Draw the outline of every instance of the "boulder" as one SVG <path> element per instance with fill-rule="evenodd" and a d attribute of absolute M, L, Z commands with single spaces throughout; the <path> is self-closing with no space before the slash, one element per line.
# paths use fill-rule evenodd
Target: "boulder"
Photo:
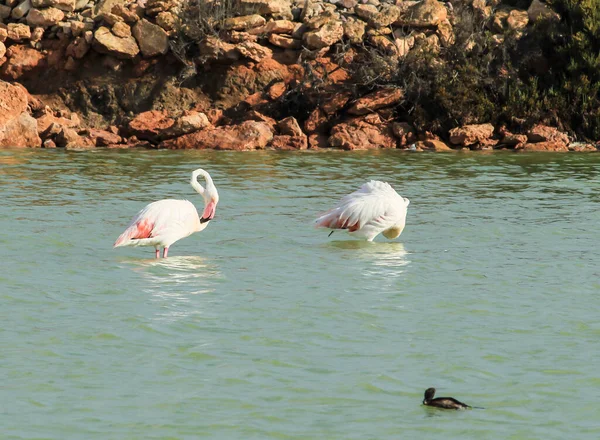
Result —
<path fill-rule="evenodd" d="M 397 6 L 388 4 L 383 4 L 380 10 L 374 15 L 369 18 L 368 22 L 370 26 L 376 29 L 388 27 L 398 20 L 400 16 L 400 10 Z"/>
<path fill-rule="evenodd" d="M 348 109 L 348 113 L 355 115 L 362 115 L 370 113 L 378 109 L 390 106 L 396 104 L 401 101 L 404 96 L 403 90 L 399 88 L 387 87 L 364 96 L 360 98 Z"/>
<path fill-rule="evenodd" d="M 111 31 L 115 36 L 123 38 L 127 38 L 131 36 L 132 34 L 131 28 L 123 21 L 118 21 L 112 26 Z"/>
<path fill-rule="evenodd" d="M 273 54 L 272 50 L 266 47 L 250 41 L 246 41 L 236 46 L 236 50 L 243 56 L 252 60 L 258 63 L 259 62 L 266 58 L 271 58 Z"/>
<path fill-rule="evenodd" d="M 67 12 L 71 12 L 75 10 L 76 0 L 31 0 L 31 5 L 35 8 L 53 7 L 61 10 Z"/>
<path fill-rule="evenodd" d="M 161 111 L 153 110 L 151 111 L 143 112 L 136 115 L 127 125 L 126 131 L 128 136 L 135 136 L 141 140 L 146 140 L 157 144 L 160 141 L 161 133 L 174 127 L 176 121 L 168 115 L 166 111 Z"/>
<path fill-rule="evenodd" d="M 164 54 L 168 51 L 169 47 L 168 34 L 161 27 L 151 23 L 145 19 L 141 19 L 134 25 L 132 33 L 139 45 L 139 47 L 144 57 L 149 57 Z"/>
<path fill-rule="evenodd" d="M 390 148 L 396 148 L 396 141 L 392 133 L 390 125 L 382 121 L 380 117 L 376 114 L 371 114 L 366 116 L 354 118 L 348 121 L 340 123 L 332 128 L 328 142 L 331 147 L 338 147 L 347 150 L 367 149 Z"/>
<path fill-rule="evenodd" d="M 400 11 L 399 17 L 394 24 L 397 26 L 418 27 L 436 27 L 447 18 L 447 10 L 443 3 L 436 0 L 424 0 L 420 2 L 402 2 L 398 4 Z"/>
<path fill-rule="evenodd" d="M 560 15 L 547 5 L 539 0 L 533 0 L 530 5 L 527 11 L 528 16 L 530 21 L 535 22 L 539 20 L 551 20 L 560 21 Z"/>
<path fill-rule="evenodd" d="M 92 46 L 96 51 L 113 56 L 120 59 L 133 59 L 139 52 L 139 48 L 134 37 L 117 37 L 106 27 L 102 26 L 95 31 Z"/>
<path fill-rule="evenodd" d="M 291 9 L 291 0 L 237 0 L 236 9 L 241 14 L 250 14 L 269 15 L 277 19 L 282 19 L 293 20 L 293 15 Z"/>
<path fill-rule="evenodd" d="M 9 23 L 7 26 L 7 38 L 12 41 L 19 42 L 25 40 L 29 40 L 31 37 L 31 31 L 28 25 L 23 24 L 19 23 Z"/>
<path fill-rule="evenodd" d="M 450 130 L 449 134 L 450 136 L 450 142 L 455 145 L 468 146 L 477 144 L 480 145 L 488 145 L 492 142 L 492 138 L 494 131 L 493 125 L 489 124 L 480 124 L 466 125 L 462 127 L 458 127 Z"/>
<path fill-rule="evenodd" d="M 13 45 L 8 48 L 6 52 L 7 61 L 2 66 L 0 70 L 0 74 L 5 77 L 16 80 L 26 75 L 34 74 L 40 71 L 46 66 L 45 57 L 43 53 L 25 45 Z"/>
<path fill-rule="evenodd" d="M 321 49 L 332 45 L 341 40 L 344 34 L 343 26 L 341 22 L 333 21 L 329 21 L 324 26 L 317 30 L 306 32 L 303 37 L 305 43 L 309 49 Z"/>
<path fill-rule="evenodd" d="M 273 140 L 273 133 L 269 125 L 263 122 L 253 121 L 245 121 L 238 125 L 232 126 L 223 126 L 212 129 L 202 130 L 173 139 L 165 141 L 160 144 L 160 148 L 179 149 L 205 149 L 228 150 L 237 150 L 241 151 L 250 150 L 263 149 Z"/>
<path fill-rule="evenodd" d="M 75 128 L 79 126 L 81 122 L 79 118 L 76 113 L 72 113 L 69 117 L 57 116 L 48 108 L 43 110 L 43 115 L 37 118 L 37 124 L 38 132 L 42 138 L 46 138 L 50 136 L 44 133 L 56 134 L 61 130 L 57 130 L 56 133 L 50 133 L 49 128 L 54 124 L 59 127 Z"/>
<path fill-rule="evenodd" d="M 295 29 L 296 23 L 289 20 L 274 20 L 267 23 L 264 27 L 264 32 L 268 34 L 291 34 Z"/>
<path fill-rule="evenodd" d="M 300 136 L 282 135 L 276 135 L 271 142 L 270 147 L 276 150 L 304 150 L 308 148 L 308 138 L 304 135 Z"/>
<path fill-rule="evenodd" d="M 415 130 L 411 125 L 405 122 L 392 122 L 392 131 L 394 135 L 398 141 L 398 147 L 404 147 L 414 143 L 417 141 L 417 138 Z"/>
<path fill-rule="evenodd" d="M 362 43 L 365 32 L 366 23 L 364 21 L 350 17 L 350 18 L 343 22 L 343 27 L 344 35 L 348 40 L 352 44 L 358 44 Z"/>
<path fill-rule="evenodd" d="M 27 113 L 28 99 L 28 95 L 24 88 L 0 81 L 0 107 L 2 110 L 0 113 L 0 147 L 41 147 L 42 141 L 38 134 L 37 125 L 37 121 Z"/>
<path fill-rule="evenodd" d="M 222 27 L 225 30 L 245 31 L 246 30 L 263 26 L 266 22 L 265 18 L 257 14 L 244 16 L 228 18 L 224 20 Z"/>
<path fill-rule="evenodd" d="M 11 11 L 9 10 L 10 15 L 13 19 L 18 20 L 19 20 L 27 15 L 27 13 L 31 10 L 32 6 L 31 1 L 29 0 L 24 0 L 15 7 Z"/>
<path fill-rule="evenodd" d="M 520 144 L 515 147 L 515 151 L 530 152 L 568 152 L 569 150 L 568 145 L 561 142 L 549 141 L 543 141 L 545 142 L 530 143 Z"/>
<path fill-rule="evenodd" d="M 96 147 L 105 147 L 110 145 L 121 144 L 124 140 L 117 134 L 113 133 L 109 131 L 96 129 L 87 129 L 87 137 L 93 142 Z"/>
<path fill-rule="evenodd" d="M 50 7 L 43 9 L 31 9 L 27 16 L 27 24 L 34 27 L 38 26 L 44 28 L 50 27 L 55 25 L 62 21 L 64 17 L 64 12 L 56 8 Z"/>
<path fill-rule="evenodd" d="M 569 138 L 565 133 L 561 132 L 556 128 L 540 124 L 536 124 L 532 129 L 527 132 L 527 137 L 528 141 L 532 143 L 545 142 L 554 142 L 569 145 Z"/>
<path fill-rule="evenodd" d="M 305 136 L 301 128 L 296 119 L 292 116 L 285 118 L 278 122 L 277 125 L 281 134 L 284 135 L 301 137 L 299 136 Z"/>
<path fill-rule="evenodd" d="M 162 140 L 177 137 L 211 127 L 211 125 L 206 114 L 195 111 L 186 111 L 183 115 L 176 119 L 173 125 L 163 130 L 158 134 L 158 138 Z"/>

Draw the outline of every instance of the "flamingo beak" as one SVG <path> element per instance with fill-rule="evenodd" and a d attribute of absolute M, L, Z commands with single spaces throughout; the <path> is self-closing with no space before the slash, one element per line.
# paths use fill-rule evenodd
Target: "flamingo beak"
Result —
<path fill-rule="evenodd" d="M 201 224 L 209 221 L 213 219 L 215 215 L 216 209 L 216 202 L 213 198 L 206 206 L 203 212 L 202 217 L 200 220 Z"/>

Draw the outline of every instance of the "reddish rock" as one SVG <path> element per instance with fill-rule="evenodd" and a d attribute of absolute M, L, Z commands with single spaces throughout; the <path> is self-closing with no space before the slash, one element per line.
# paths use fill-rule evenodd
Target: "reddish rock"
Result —
<path fill-rule="evenodd" d="M 514 148 L 516 151 L 531 152 L 568 152 L 569 150 L 568 146 L 564 142 L 548 141 L 542 142 L 521 144 Z"/>
<path fill-rule="evenodd" d="M 478 124 L 474 125 L 467 125 L 450 130 L 450 142 L 455 145 L 467 146 L 474 145 L 489 145 L 495 142 L 491 139 L 495 128 L 490 124 Z"/>
<path fill-rule="evenodd" d="M 259 112 L 255 110 L 251 110 L 244 116 L 244 120 L 263 122 L 268 125 L 274 133 L 277 123 L 274 119 Z"/>
<path fill-rule="evenodd" d="M 76 59 L 80 59 L 84 57 L 88 52 L 90 48 L 90 44 L 87 43 L 84 37 L 76 37 L 67 47 L 65 52 L 66 56 L 75 58 Z"/>
<path fill-rule="evenodd" d="M 327 115 L 331 115 L 342 109 L 349 101 L 353 95 L 349 92 L 338 92 L 340 93 L 327 94 L 323 103 L 320 107 Z"/>
<path fill-rule="evenodd" d="M 412 144 L 416 142 L 417 138 L 414 128 L 409 124 L 405 122 L 392 122 L 392 131 L 395 137 L 397 138 L 399 147 L 404 147 L 408 145 Z"/>
<path fill-rule="evenodd" d="M 232 126 L 223 126 L 200 131 L 162 142 L 160 148 L 179 149 L 200 149 L 233 150 L 244 151 L 249 150 L 264 149 L 273 138 L 273 133 L 269 125 L 263 122 L 251 121 L 246 121 L 238 125 Z"/>
<path fill-rule="evenodd" d="M 284 95 L 287 89 L 285 82 L 281 81 L 279 81 L 270 86 L 267 92 L 267 96 L 268 95 L 270 99 L 275 100 L 279 98 Z"/>
<path fill-rule="evenodd" d="M 37 121 L 27 113 L 28 99 L 28 95 L 24 88 L 12 85 L 3 81 L 0 81 L 0 115 L 0 147 L 41 147 L 42 141 L 38 134 L 37 125 Z"/>
<path fill-rule="evenodd" d="M 278 122 L 278 127 L 281 134 L 284 135 L 300 137 L 305 136 L 300 126 L 297 121 L 294 117 L 290 116 L 290 117 L 285 118 Z"/>
<path fill-rule="evenodd" d="M 31 36 L 31 31 L 29 26 L 21 23 L 9 23 L 7 26 L 7 38 L 12 41 L 19 42 L 23 40 L 29 40 Z"/>
<path fill-rule="evenodd" d="M 396 141 L 392 133 L 390 125 L 382 121 L 380 117 L 376 114 L 372 114 L 362 117 L 358 117 L 334 126 L 328 141 L 330 146 L 335 147 L 339 147 L 348 150 L 386 148 L 396 148 Z"/>
<path fill-rule="evenodd" d="M 277 150 L 304 150 L 308 148 L 308 138 L 304 135 L 300 136 L 280 135 L 274 136 L 270 146 Z"/>
<path fill-rule="evenodd" d="M 142 140 L 147 140 L 151 142 L 158 142 L 160 133 L 174 126 L 175 120 L 168 116 L 167 111 L 158 111 L 154 110 L 141 113 L 129 122 L 127 126 L 127 132 L 130 136 L 133 135 Z"/>
<path fill-rule="evenodd" d="M 290 36 L 278 34 L 270 34 L 268 38 L 269 42 L 275 46 L 280 47 L 286 49 L 299 49 L 302 45 L 302 41 L 298 39 L 295 39 Z"/>
<path fill-rule="evenodd" d="M 403 90 L 398 88 L 384 88 L 369 94 L 357 100 L 347 112 L 354 115 L 362 115 L 371 113 L 375 110 L 395 104 L 401 101 L 404 96 Z"/>
<path fill-rule="evenodd" d="M 54 140 L 57 146 L 75 150 L 78 149 L 90 148 L 94 146 L 93 142 L 90 139 L 81 137 L 74 129 L 63 127 Z"/>
<path fill-rule="evenodd" d="M 211 108 L 205 113 L 211 125 L 216 126 L 221 125 L 221 122 L 223 118 L 223 111 L 219 109 L 213 108 Z"/>
<path fill-rule="evenodd" d="M 514 134 L 509 131 L 504 127 L 501 127 L 498 131 L 501 137 L 499 144 L 504 147 L 513 148 L 521 144 L 527 143 L 527 136 L 522 134 Z"/>
<path fill-rule="evenodd" d="M 39 9 L 31 9 L 27 16 L 27 24 L 32 27 L 38 26 L 44 28 L 50 27 L 56 25 L 63 20 L 64 16 L 64 12 L 56 8 L 50 7 L 51 8 Z"/>
<path fill-rule="evenodd" d="M 318 30 L 311 31 L 304 34 L 303 39 L 309 49 L 321 49 L 332 45 L 341 40 L 344 33 L 342 22 L 333 20 L 328 22 Z"/>
<path fill-rule="evenodd" d="M 321 134 L 316 133 L 308 136 L 308 140 L 309 148 L 315 150 L 329 147 L 328 140 L 328 136 Z"/>
<path fill-rule="evenodd" d="M 54 141 L 50 139 L 47 139 L 43 142 L 42 147 L 44 148 L 53 149 L 58 147 Z"/>
<path fill-rule="evenodd" d="M 23 45 L 13 45 L 8 48 L 6 53 L 7 61 L 0 70 L 1 76 L 16 80 L 24 76 L 36 73 L 45 67 L 45 58 L 42 53 L 30 47 Z"/>
<path fill-rule="evenodd" d="M 557 129 L 553 127 L 547 126 L 540 124 L 536 124 L 532 129 L 528 131 L 527 136 L 528 140 L 533 143 L 550 141 L 551 142 L 563 143 L 567 146 L 569 142 L 569 138 L 566 134 L 561 132 Z"/>
<path fill-rule="evenodd" d="M 87 137 L 92 140 L 96 147 L 107 147 L 111 145 L 120 144 L 123 140 L 120 136 L 116 134 L 109 131 L 102 130 L 96 129 L 88 129 L 87 132 Z"/>
<path fill-rule="evenodd" d="M 69 118 L 57 116 L 47 107 L 44 111 L 44 113 L 41 117 L 37 118 L 38 133 L 42 134 L 49 128 L 51 124 L 56 123 L 61 127 L 74 128 L 79 126 L 81 122 L 77 114 L 76 113 L 72 113 Z M 42 137 L 46 138 L 49 136 L 44 136 Z"/>
<path fill-rule="evenodd" d="M 311 134 L 317 132 L 325 132 L 327 125 L 328 121 L 326 115 L 320 108 L 317 108 L 312 111 L 307 119 L 304 124 L 305 132 Z"/>
<path fill-rule="evenodd" d="M 448 145 L 441 141 L 437 139 L 428 139 L 426 140 L 417 142 L 415 146 L 417 150 L 430 151 L 442 152 L 443 151 L 453 151 Z"/>
<path fill-rule="evenodd" d="M 249 41 L 246 41 L 236 46 L 236 50 L 244 57 L 248 58 L 258 63 L 264 59 L 273 57 L 273 51 L 270 49 L 257 43 Z"/>
<path fill-rule="evenodd" d="M 446 7 L 440 2 L 436 0 L 425 0 L 420 2 L 411 1 L 399 2 L 400 12 L 398 20 L 394 23 L 396 26 L 417 27 L 434 27 L 438 25 L 446 19 L 448 15 Z"/>
<path fill-rule="evenodd" d="M 159 140 L 174 138 L 172 137 L 177 137 L 210 127 L 211 125 L 207 117 L 204 113 L 195 111 L 186 111 L 182 116 L 178 117 L 173 125 L 163 130 L 159 134 Z"/>

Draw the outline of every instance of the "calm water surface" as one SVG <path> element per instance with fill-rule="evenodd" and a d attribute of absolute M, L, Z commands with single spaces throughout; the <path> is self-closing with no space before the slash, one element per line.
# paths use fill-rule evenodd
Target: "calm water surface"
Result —
<path fill-rule="evenodd" d="M 0 268 L 0 430 L 2 439 L 429 439 L 462 438 L 499 439 L 600 439 L 600 321 L 600 249 L 598 235 L 600 199 L 600 155 L 445 155 L 382 153 L 257 153 L 129 151 L 74 152 L 0 151 L 0 243 L 3 256 Z M 212 174 L 221 196 L 215 221 L 204 231 L 174 244 L 169 259 L 154 261 L 152 248 L 110 248 L 132 216 L 148 202 L 169 197 L 188 198 L 202 207 L 202 200 L 187 183 L 192 169 L 203 167 Z M 411 201 L 405 231 L 398 240 L 367 243 L 352 240 L 344 233 L 312 229 L 311 219 L 370 178 L 388 181 Z M 430 386 L 484 410 L 445 412 L 420 406 L 424 389 Z"/>

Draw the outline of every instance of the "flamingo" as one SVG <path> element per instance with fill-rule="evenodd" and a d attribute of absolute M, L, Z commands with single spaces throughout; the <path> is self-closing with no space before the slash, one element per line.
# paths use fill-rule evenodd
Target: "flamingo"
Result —
<path fill-rule="evenodd" d="M 332 229 L 330 235 L 337 229 L 347 229 L 350 234 L 371 241 L 382 232 L 387 239 L 396 239 L 404 229 L 409 199 L 401 197 L 388 183 L 372 180 L 362 185 L 357 191 L 343 197 L 335 207 L 319 217 L 315 221 L 316 227 L 320 227 Z"/>
<path fill-rule="evenodd" d="M 164 247 L 163 258 L 167 258 L 169 248 L 173 243 L 194 233 L 204 230 L 214 217 L 219 198 L 217 190 L 209 173 L 202 169 L 198 169 L 192 172 L 191 185 L 204 199 L 204 210 L 201 218 L 193 204 L 187 200 L 165 199 L 151 203 L 136 214 L 125 231 L 118 237 L 113 247 L 130 246 L 155 246 L 155 257 L 160 258 L 160 248 Z M 205 179 L 206 189 L 197 181 L 199 175 Z"/>

